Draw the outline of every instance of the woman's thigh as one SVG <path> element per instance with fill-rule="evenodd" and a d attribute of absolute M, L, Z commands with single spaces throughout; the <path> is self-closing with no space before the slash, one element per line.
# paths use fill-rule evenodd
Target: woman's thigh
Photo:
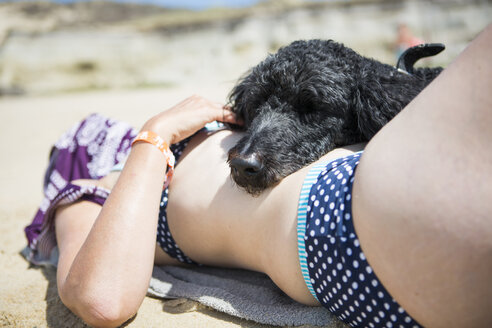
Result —
<path fill-rule="evenodd" d="M 462 327 L 483 326 L 492 322 L 492 315 L 488 307 L 492 304 L 492 215 L 492 86 L 492 65 L 490 58 L 492 47 L 492 24 L 432 83 L 392 121 L 376 135 L 366 148 L 356 172 L 353 194 L 354 225 L 365 255 L 378 277 L 395 299 L 422 325 L 432 327 Z"/>

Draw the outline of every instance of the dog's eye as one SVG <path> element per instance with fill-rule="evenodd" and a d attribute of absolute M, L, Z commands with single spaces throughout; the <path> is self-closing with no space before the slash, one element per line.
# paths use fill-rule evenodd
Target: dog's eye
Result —
<path fill-rule="evenodd" d="M 308 112 L 313 112 L 315 109 L 315 105 L 313 101 L 308 99 L 303 99 L 305 100 L 300 101 L 298 105 L 296 107 L 299 112 L 310 113 Z"/>

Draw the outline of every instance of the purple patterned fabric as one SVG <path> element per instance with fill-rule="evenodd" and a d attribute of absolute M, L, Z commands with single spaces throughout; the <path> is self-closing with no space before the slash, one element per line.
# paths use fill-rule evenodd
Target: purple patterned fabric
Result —
<path fill-rule="evenodd" d="M 56 244 L 52 222 L 55 210 L 58 206 L 70 203 L 80 199 L 88 200 L 102 205 L 109 194 L 108 190 L 94 186 L 76 186 L 69 182 L 78 179 L 98 179 L 108 174 L 115 164 L 126 160 L 130 150 L 131 142 L 138 132 L 128 124 L 106 118 L 98 114 L 93 114 L 75 125 L 58 140 L 52 149 L 49 164 L 44 181 L 44 198 L 31 224 L 24 229 L 28 242 L 24 254 L 31 263 L 38 264 L 53 263 L 53 254 Z"/>

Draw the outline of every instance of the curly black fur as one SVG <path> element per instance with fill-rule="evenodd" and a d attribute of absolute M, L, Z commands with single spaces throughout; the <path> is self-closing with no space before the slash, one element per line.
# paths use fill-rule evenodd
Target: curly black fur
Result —
<path fill-rule="evenodd" d="M 441 68 L 416 69 L 413 75 L 400 72 L 393 67 L 359 55 L 352 50 L 331 40 L 311 40 L 295 42 L 281 49 L 250 70 L 232 90 L 229 100 L 233 110 L 243 121 L 246 134 L 229 153 L 231 174 L 236 183 L 252 194 L 257 194 L 276 183 L 286 176 L 317 159 L 334 148 L 369 140 L 389 121 L 398 113 L 431 81 L 441 72 Z M 241 170 L 231 164 L 232 160 L 239 158 L 254 159 L 257 165 L 254 170 Z"/>

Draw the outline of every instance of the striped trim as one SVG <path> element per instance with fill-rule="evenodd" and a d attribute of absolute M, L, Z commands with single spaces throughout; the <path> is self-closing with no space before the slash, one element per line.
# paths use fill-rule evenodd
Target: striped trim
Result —
<path fill-rule="evenodd" d="M 302 275 L 309 290 L 316 300 L 317 299 L 316 294 L 312 286 L 311 279 L 309 275 L 309 270 L 307 262 L 307 253 L 305 249 L 305 243 L 304 239 L 306 230 L 307 214 L 307 210 L 310 192 L 313 184 L 317 182 L 317 178 L 321 172 L 329 162 L 324 162 L 322 163 L 318 163 L 313 166 L 308 173 L 303 183 L 299 199 L 297 217 L 297 230 L 298 252 Z"/>

